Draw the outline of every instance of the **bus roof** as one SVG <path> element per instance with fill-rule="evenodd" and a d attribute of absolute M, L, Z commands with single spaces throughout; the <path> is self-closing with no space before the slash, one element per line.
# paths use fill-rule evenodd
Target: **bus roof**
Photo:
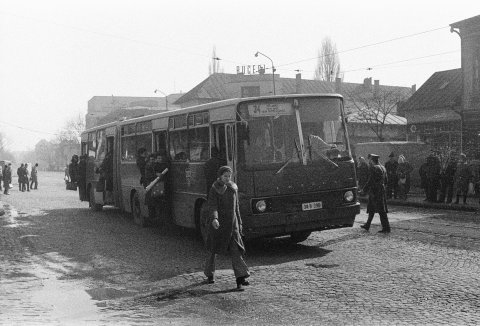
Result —
<path fill-rule="evenodd" d="M 119 125 L 123 125 L 138 122 L 149 120 L 161 117 L 166 117 L 206 110 L 213 109 L 220 107 L 236 105 L 242 102 L 247 102 L 259 100 L 274 99 L 304 98 L 318 97 L 335 98 L 343 99 L 342 94 L 330 93 L 321 93 L 319 94 L 294 94 L 276 95 L 242 98 L 237 98 L 218 101 L 183 108 L 170 111 L 164 111 L 140 117 L 132 118 L 119 121 L 116 121 L 90 128 L 82 133 L 90 132 L 95 130 L 102 129 L 112 126 Z"/>

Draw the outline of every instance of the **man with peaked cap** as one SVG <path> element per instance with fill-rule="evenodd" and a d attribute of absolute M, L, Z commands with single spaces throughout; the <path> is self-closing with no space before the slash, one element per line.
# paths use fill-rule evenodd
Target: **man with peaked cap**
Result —
<path fill-rule="evenodd" d="M 397 198 L 398 190 L 398 182 L 397 173 L 398 163 L 393 152 L 389 155 L 389 161 L 386 162 L 385 167 L 385 168 L 387 172 L 388 181 L 386 191 L 387 200 L 392 198 L 392 192 L 393 194 L 393 198 L 395 199 Z"/>
<path fill-rule="evenodd" d="M 390 227 L 387 215 L 388 212 L 386 200 L 386 194 L 385 185 L 387 182 L 387 172 L 384 166 L 379 163 L 379 156 L 375 154 L 370 154 L 369 164 L 371 165 L 369 174 L 369 178 L 363 190 L 368 193 L 369 196 L 367 208 L 368 218 L 367 222 L 360 227 L 368 231 L 369 229 L 375 213 L 379 213 L 382 227 L 381 233 L 390 233 Z"/>

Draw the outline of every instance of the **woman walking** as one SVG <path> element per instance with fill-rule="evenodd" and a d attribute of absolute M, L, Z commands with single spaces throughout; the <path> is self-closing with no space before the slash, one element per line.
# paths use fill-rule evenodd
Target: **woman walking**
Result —
<path fill-rule="evenodd" d="M 209 252 L 209 256 L 206 261 L 204 272 L 208 279 L 208 283 L 214 283 L 215 262 L 217 253 L 218 254 L 231 256 L 233 269 L 236 279 L 237 289 L 250 284 L 245 279 L 250 276 L 248 268 L 243 258 L 245 251 L 245 247 L 241 237 L 242 233 L 242 222 L 239 209 L 238 194 L 238 188 L 236 184 L 231 181 L 232 169 L 228 166 L 221 166 L 218 171 L 218 178 L 213 184 L 209 191 L 208 204 L 209 209 L 208 232 L 206 245 Z"/>

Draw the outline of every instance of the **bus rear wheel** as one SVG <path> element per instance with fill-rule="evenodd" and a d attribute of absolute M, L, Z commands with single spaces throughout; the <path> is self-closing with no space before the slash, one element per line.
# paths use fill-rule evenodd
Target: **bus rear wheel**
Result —
<path fill-rule="evenodd" d="M 307 231 L 302 231 L 304 232 L 295 232 L 290 235 L 290 240 L 295 243 L 299 243 L 304 241 L 310 236 L 311 232 Z"/>
<path fill-rule="evenodd" d="M 131 209 L 133 217 L 135 224 L 140 225 L 138 226 L 144 227 L 146 224 L 145 218 L 142 216 L 140 204 L 140 200 L 139 196 L 137 192 L 135 192 L 132 197 L 131 205 Z"/>
<path fill-rule="evenodd" d="M 95 197 L 94 192 L 95 191 L 93 186 L 90 187 L 89 196 L 89 207 L 94 211 L 100 211 L 103 209 L 103 205 L 99 204 L 98 205 L 95 201 Z"/>

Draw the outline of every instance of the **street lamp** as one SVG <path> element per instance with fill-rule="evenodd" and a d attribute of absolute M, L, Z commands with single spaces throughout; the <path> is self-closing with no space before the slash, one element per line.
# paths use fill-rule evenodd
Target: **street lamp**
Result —
<path fill-rule="evenodd" d="M 162 94 L 165 96 L 166 108 L 167 112 L 168 110 L 168 97 L 165 93 L 158 89 L 156 89 L 155 88 L 154 93 L 158 93 L 157 92 Z"/>
<path fill-rule="evenodd" d="M 255 54 L 255 57 L 258 57 L 259 54 L 265 57 L 271 61 L 272 73 L 273 91 L 274 96 L 275 94 L 275 78 L 274 74 L 276 70 L 274 66 L 273 60 L 271 58 L 264 54 L 259 51 L 258 50 Z"/>

